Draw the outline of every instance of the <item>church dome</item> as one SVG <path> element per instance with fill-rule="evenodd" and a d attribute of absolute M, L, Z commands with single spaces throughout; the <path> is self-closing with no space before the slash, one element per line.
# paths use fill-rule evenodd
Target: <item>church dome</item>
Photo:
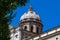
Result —
<path fill-rule="evenodd" d="M 35 14 L 37 13 L 33 11 L 32 6 L 30 6 L 28 12 L 23 14 L 20 19 L 21 20 L 29 18 L 37 19 L 40 20 L 40 18 L 38 14 Z"/>

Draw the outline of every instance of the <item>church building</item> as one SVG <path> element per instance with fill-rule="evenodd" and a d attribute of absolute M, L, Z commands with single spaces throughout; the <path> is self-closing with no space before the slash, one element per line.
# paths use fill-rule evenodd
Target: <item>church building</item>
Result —
<path fill-rule="evenodd" d="M 42 23 L 39 15 L 37 15 L 39 14 L 34 11 L 33 10 L 32 6 L 30 6 L 27 12 L 26 12 L 21 16 L 20 21 L 18 25 L 18 26 L 10 28 L 11 32 L 11 40 L 60 40 L 60 25 L 56 26 L 56 27 L 49 30 L 45 32 L 42 31 L 43 27 L 43 23 Z"/>

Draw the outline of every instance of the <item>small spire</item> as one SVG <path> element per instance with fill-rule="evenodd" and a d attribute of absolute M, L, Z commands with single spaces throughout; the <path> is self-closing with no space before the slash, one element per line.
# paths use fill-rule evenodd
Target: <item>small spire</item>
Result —
<path fill-rule="evenodd" d="M 30 5 L 29 10 L 30 11 L 32 11 L 33 10 L 32 5 Z"/>

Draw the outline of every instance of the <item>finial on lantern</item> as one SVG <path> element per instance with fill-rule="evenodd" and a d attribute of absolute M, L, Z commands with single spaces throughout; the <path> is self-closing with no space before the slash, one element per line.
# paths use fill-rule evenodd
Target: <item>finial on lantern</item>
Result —
<path fill-rule="evenodd" d="M 29 10 L 30 11 L 32 11 L 33 10 L 32 5 L 30 5 Z"/>

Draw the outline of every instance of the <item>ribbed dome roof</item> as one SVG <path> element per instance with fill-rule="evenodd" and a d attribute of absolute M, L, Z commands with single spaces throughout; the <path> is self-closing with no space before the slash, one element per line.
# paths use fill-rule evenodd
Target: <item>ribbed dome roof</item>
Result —
<path fill-rule="evenodd" d="M 37 13 L 33 11 L 32 6 L 30 6 L 27 13 L 25 13 L 21 16 L 20 20 L 27 19 L 28 18 L 32 18 L 40 20 L 40 18 L 38 14 L 35 14 Z"/>

